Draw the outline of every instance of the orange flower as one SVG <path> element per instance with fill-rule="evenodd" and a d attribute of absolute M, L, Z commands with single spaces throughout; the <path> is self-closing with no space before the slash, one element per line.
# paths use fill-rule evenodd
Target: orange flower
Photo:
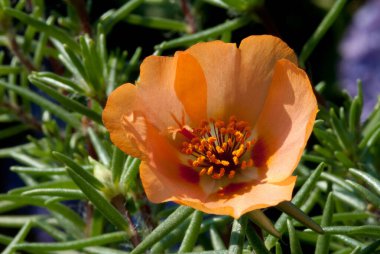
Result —
<path fill-rule="evenodd" d="M 178 52 L 172 57 L 150 56 L 142 62 L 140 79 L 136 86 L 128 83 L 117 88 L 109 97 L 103 115 L 104 124 L 110 132 L 112 142 L 126 153 L 141 159 L 140 175 L 147 197 L 153 202 L 161 202 L 172 201 L 198 209 L 207 213 L 229 215 L 237 218 L 250 211 L 275 205 L 291 198 L 296 178 L 292 174 L 298 163 L 311 132 L 317 111 L 317 103 L 308 78 L 304 71 L 298 68 L 295 54 L 284 42 L 274 36 L 251 36 L 243 40 L 238 49 L 235 44 L 218 41 L 199 43 L 182 52 Z"/>

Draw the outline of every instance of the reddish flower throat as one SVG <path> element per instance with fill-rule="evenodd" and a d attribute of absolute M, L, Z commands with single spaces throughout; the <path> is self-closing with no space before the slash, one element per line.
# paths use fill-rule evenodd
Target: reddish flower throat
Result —
<path fill-rule="evenodd" d="M 249 139 L 251 135 L 251 129 L 246 121 L 237 121 L 235 117 L 230 117 L 229 122 L 225 123 L 224 121 L 211 119 L 208 121 L 203 121 L 200 126 L 200 127 L 193 130 L 183 129 L 179 132 L 190 141 L 186 142 L 183 142 L 181 152 L 188 155 L 192 156 L 194 159 L 189 160 L 189 164 L 193 167 L 198 170 L 200 176 L 207 175 L 215 179 L 220 179 L 223 177 L 233 178 L 237 172 L 237 170 L 244 170 L 248 167 L 253 167 L 253 159 L 243 160 L 243 156 L 253 145 L 253 141 Z"/>

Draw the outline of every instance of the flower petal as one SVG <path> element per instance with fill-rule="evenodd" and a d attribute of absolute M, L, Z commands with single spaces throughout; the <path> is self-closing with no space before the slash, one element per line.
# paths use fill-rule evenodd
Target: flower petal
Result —
<path fill-rule="evenodd" d="M 156 56 L 150 56 L 144 60 L 140 67 L 140 80 L 137 84 L 138 88 L 138 99 L 144 107 L 146 116 L 150 123 L 151 123 L 161 130 L 165 130 L 170 126 L 177 126 L 173 116 L 179 119 L 184 118 L 184 112 L 182 104 L 177 97 L 174 90 L 174 86 L 177 64 L 177 58 Z"/>
<path fill-rule="evenodd" d="M 199 43 L 191 47 L 186 51 L 196 58 L 203 70 L 207 83 L 207 104 L 208 116 L 213 118 L 227 121 L 230 115 L 232 115 L 234 111 L 235 100 L 237 91 L 237 81 L 240 60 L 239 59 L 239 52 L 235 44 L 229 43 L 225 43 L 221 41 L 211 41 L 213 42 Z"/>
<path fill-rule="evenodd" d="M 251 36 L 243 39 L 239 47 L 241 54 L 239 83 L 238 92 L 239 102 L 235 106 L 240 115 L 238 116 L 254 125 L 263 107 L 273 75 L 274 67 L 277 61 L 281 59 L 288 59 L 297 65 L 297 58 L 294 52 L 279 38 L 268 35 L 262 35 L 258 36 Z"/>
<path fill-rule="evenodd" d="M 192 169 L 181 164 L 176 149 L 170 144 L 166 138 L 161 135 L 152 126 L 148 126 L 147 133 L 147 139 L 149 140 L 148 155 L 146 159 L 140 167 L 140 175 L 144 189 L 149 199 L 153 202 L 163 202 L 172 200 L 176 197 L 204 198 L 205 195 L 199 184 L 199 174 Z"/>
<path fill-rule="evenodd" d="M 178 199 L 173 201 L 181 204 L 190 206 L 207 213 L 223 215 L 229 215 L 235 218 L 238 218 L 249 211 L 274 206 L 283 201 L 287 201 L 291 200 L 292 194 L 296 179 L 296 177 L 292 176 L 279 183 L 260 183 L 256 185 L 248 184 L 233 185 L 223 193 L 217 193 L 210 196 L 206 200 L 184 199 Z"/>
<path fill-rule="evenodd" d="M 177 58 L 177 66 L 174 89 L 179 99 L 182 103 L 186 112 L 189 116 L 192 122 L 197 127 L 202 121 L 207 119 L 207 86 L 204 74 L 199 64 L 195 58 L 187 53 L 181 52 L 176 54 Z"/>
<path fill-rule="evenodd" d="M 133 112 L 137 109 L 136 102 L 136 96 L 137 88 L 133 85 L 128 83 L 121 86 L 111 93 L 108 99 L 104 110 L 102 116 L 104 124 L 109 131 L 112 142 L 124 152 L 134 157 L 142 157 L 142 150 L 144 150 L 145 126 L 143 119 L 140 117 L 136 117 Z"/>
<path fill-rule="evenodd" d="M 311 133 L 318 109 L 317 102 L 310 83 L 306 73 L 288 60 L 279 60 L 275 67 L 273 78 L 263 110 L 257 122 L 255 129 L 257 132 L 257 144 L 253 150 L 253 158 L 256 165 L 264 171 L 268 182 L 280 182 L 290 176 L 295 169 L 299 161 L 308 139 Z"/>

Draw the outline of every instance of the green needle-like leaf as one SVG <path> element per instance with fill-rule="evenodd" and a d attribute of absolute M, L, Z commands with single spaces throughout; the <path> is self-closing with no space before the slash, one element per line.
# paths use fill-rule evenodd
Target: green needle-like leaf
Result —
<path fill-rule="evenodd" d="M 191 219 L 190 224 L 187 230 L 184 238 L 178 252 L 179 253 L 189 252 L 193 250 L 194 247 L 198 237 L 200 228 L 202 222 L 203 216 L 203 212 L 199 211 L 196 210 L 193 214 Z"/>
<path fill-rule="evenodd" d="M 131 185 L 133 181 L 135 181 L 136 178 L 138 174 L 139 168 L 141 161 L 139 160 L 141 159 L 129 157 L 132 158 L 132 159 L 130 164 L 126 162 L 127 167 L 124 169 L 122 174 L 120 178 L 120 183 L 125 186 L 129 188 Z"/>
<path fill-rule="evenodd" d="M 350 168 L 349 171 L 351 174 L 363 181 L 379 196 L 380 196 L 380 182 L 376 177 L 372 176 L 369 174 L 362 171 L 356 169 Z"/>
<path fill-rule="evenodd" d="M 245 216 L 243 216 L 239 219 L 235 219 L 233 223 L 231 233 L 229 246 L 228 251 L 229 254 L 241 254 L 242 252 L 246 233 L 247 221 L 248 218 Z"/>
<path fill-rule="evenodd" d="M 92 86 L 93 90 L 97 91 L 101 89 L 104 81 L 103 73 L 103 69 L 102 67 L 103 63 L 100 61 L 100 57 L 97 52 L 94 43 L 93 39 L 92 41 L 88 36 L 84 36 L 80 37 L 80 44 L 83 57 L 83 62 L 87 79 Z"/>
<path fill-rule="evenodd" d="M 352 132 L 356 131 L 355 130 L 359 131 L 361 113 L 362 113 L 363 101 L 363 94 L 362 87 L 362 83 L 359 79 L 358 84 L 358 94 L 353 100 L 350 107 L 349 118 L 349 130 Z"/>
<path fill-rule="evenodd" d="M 348 0 L 337 0 L 317 28 L 310 38 L 305 44 L 302 49 L 299 59 L 300 66 L 304 68 L 306 61 L 309 57 L 312 52 L 319 42 L 323 37 L 327 31 L 332 25 L 339 15 L 339 14 L 343 8 L 347 1 Z"/>
<path fill-rule="evenodd" d="M 254 210 L 248 213 L 247 214 L 248 218 L 258 226 L 263 229 L 270 234 L 278 238 L 282 237 L 281 236 L 281 233 L 277 231 L 272 222 L 259 208 L 258 210 Z"/>
<path fill-rule="evenodd" d="M 79 47 L 77 43 L 73 40 L 71 36 L 63 30 L 55 26 L 52 26 L 45 23 L 37 19 L 32 16 L 18 10 L 9 8 L 4 8 L 3 12 L 7 15 L 9 15 L 17 19 L 26 24 L 34 27 L 38 30 L 45 33 L 54 38 L 68 45 L 74 50 L 78 52 L 79 52 Z"/>
<path fill-rule="evenodd" d="M 87 180 L 70 168 L 67 168 L 68 172 L 70 176 L 87 197 L 94 205 L 104 216 L 105 218 L 121 230 L 125 230 L 129 234 L 130 234 L 128 222 L 127 221 L 114 206 L 112 206 L 110 202 L 105 199 Z"/>
<path fill-rule="evenodd" d="M 340 151 L 335 151 L 334 154 L 337 159 L 343 164 L 343 166 L 347 168 L 354 167 L 355 165 L 349 158 L 346 154 Z"/>
<path fill-rule="evenodd" d="M 310 176 L 303 185 L 294 197 L 292 201 L 292 203 L 296 206 L 300 206 L 308 196 L 314 188 L 322 172 L 326 165 L 324 163 L 320 163 L 319 165 Z M 284 214 L 282 214 L 275 224 L 276 229 L 281 233 L 283 233 L 286 229 L 286 221 L 288 217 L 288 215 Z M 268 236 L 265 241 L 265 245 L 269 250 L 274 247 L 278 239 L 279 238 L 277 238 L 273 236 Z"/>
<path fill-rule="evenodd" d="M 81 124 L 79 120 L 73 115 L 68 112 L 57 105 L 49 101 L 43 97 L 33 92 L 29 89 L 24 87 L 17 86 L 13 84 L 6 83 L 2 81 L 0 81 L 0 87 L 8 88 L 9 89 L 15 92 L 21 96 L 37 104 L 42 107 L 42 108 L 51 112 L 56 115 L 63 120 L 68 124 L 75 128 L 77 128 L 82 125 Z"/>
<path fill-rule="evenodd" d="M 321 224 L 322 227 L 330 226 L 332 222 L 332 219 L 334 211 L 334 205 L 333 194 L 330 192 L 327 199 L 323 213 Z M 330 235 L 326 234 L 327 235 L 319 235 L 318 238 L 316 246 L 315 254 L 327 254 L 329 253 L 330 239 Z"/>
<path fill-rule="evenodd" d="M 63 105 L 65 107 L 69 109 L 88 117 L 89 118 L 100 124 L 102 124 L 102 120 L 100 114 L 92 110 L 80 103 L 66 96 L 65 96 L 41 82 L 36 79 L 31 77 L 30 80 L 33 84 L 53 98 Z"/>
<path fill-rule="evenodd" d="M 3 249 L 2 254 L 11 254 L 15 253 L 15 251 L 14 249 L 16 245 L 24 240 L 32 227 L 32 221 L 27 221 L 29 222 L 25 223 L 23 227 L 21 228 L 17 234 L 4 250 Z"/>
<path fill-rule="evenodd" d="M 64 167 L 56 168 L 45 168 L 27 167 L 13 166 L 9 169 L 13 172 L 26 174 L 33 175 L 62 175 L 66 174 L 66 171 Z"/>
<path fill-rule="evenodd" d="M 19 207 L 21 206 L 30 205 L 42 207 L 46 207 L 48 209 L 54 214 L 62 221 L 62 225 L 67 227 L 71 229 L 70 233 L 77 237 L 82 237 L 83 232 L 82 231 L 84 227 L 84 223 L 81 217 L 76 213 L 74 211 L 63 205 L 58 203 L 52 203 L 46 204 L 44 199 L 39 198 L 35 197 L 28 197 L 13 195 L 0 195 L 0 201 L 8 201 L 15 202 Z M 0 207 L 0 210 L 4 207 Z"/>
<path fill-rule="evenodd" d="M 277 242 L 275 248 L 275 253 L 278 254 L 283 254 L 281 246 L 281 244 Z"/>
<path fill-rule="evenodd" d="M 58 241 L 67 241 L 68 239 L 68 235 L 65 233 L 60 230 L 62 229 L 57 228 L 49 223 L 49 222 L 39 219 L 41 220 L 33 220 L 33 224 L 43 230 L 52 237 Z"/>
<path fill-rule="evenodd" d="M 187 32 L 188 29 L 186 24 L 183 22 L 178 21 L 169 19 L 166 19 L 158 17 L 148 17 L 132 14 L 131 14 L 127 16 L 125 20 L 126 22 L 134 25 L 138 25 L 151 28 L 158 29 L 168 30 L 182 32 Z"/>
<path fill-rule="evenodd" d="M 71 180 L 67 179 L 62 179 L 64 180 L 55 180 L 41 183 L 33 185 L 34 186 L 26 186 L 13 189 L 8 192 L 9 194 L 13 194 L 14 195 L 23 193 L 23 192 L 35 189 L 50 188 L 62 188 L 73 189 L 77 189 L 77 188 L 73 182 Z"/>
<path fill-rule="evenodd" d="M 126 241 L 128 238 L 127 232 L 113 232 L 115 233 L 110 233 L 90 238 L 72 241 L 69 241 L 61 243 L 30 243 L 18 244 L 14 247 L 18 250 L 39 251 L 51 251 L 72 250 L 81 249 L 85 247 L 92 246 L 96 246 Z"/>
<path fill-rule="evenodd" d="M 270 254 L 270 253 L 266 248 L 263 242 L 251 225 L 247 225 L 246 231 L 246 235 L 253 249 L 255 254 Z"/>
<path fill-rule="evenodd" d="M 61 153 L 57 152 L 52 152 L 53 156 L 57 158 L 57 159 L 65 164 L 70 168 L 77 174 L 79 175 L 95 188 L 100 189 L 104 187 L 102 183 L 86 170 L 79 165 L 71 159 L 65 155 Z"/>
<path fill-rule="evenodd" d="M 73 92 L 83 93 L 85 92 L 78 84 L 74 82 L 70 79 L 65 77 L 60 76 L 56 74 L 48 72 L 35 72 L 29 75 L 29 77 L 33 79 L 49 85 L 54 87 L 64 89 Z"/>
<path fill-rule="evenodd" d="M 375 207 L 380 208 L 380 196 L 377 196 L 372 192 L 366 188 L 359 184 L 350 180 L 346 180 L 347 183 L 349 184 L 367 200 L 375 206 Z"/>
<path fill-rule="evenodd" d="M 332 222 L 340 222 L 357 221 L 364 220 L 369 218 L 374 215 L 367 212 L 345 212 L 341 213 L 334 213 L 332 216 Z M 312 217 L 313 220 L 318 223 L 321 223 L 323 216 L 316 216 Z M 295 226 L 299 226 L 302 224 L 298 222 L 297 222 L 292 224 Z"/>
<path fill-rule="evenodd" d="M 300 243 L 296 234 L 296 230 L 295 230 L 293 225 L 292 224 L 291 220 L 287 220 L 287 226 L 289 235 L 290 245 L 290 249 L 292 254 L 301 254 L 303 253 L 301 247 Z"/>
<path fill-rule="evenodd" d="M 340 146 L 335 135 L 333 133 L 320 129 L 316 127 L 316 128 L 312 129 L 314 134 L 321 143 L 326 145 L 332 149 L 334 151 L 340 148 Z"/>
<path fill-rule="evenodd" d="M 124 152 L 119 149 L 118 147 L 114 146 L 113 147 L 113 152 L 112 156 L 111 165 L 112 179 L 114 183 L 119 182 L 120 180 L 120 178 L 123 172 L 126 156 Z"/>
<path fill-rule="evenodd" d="M 361 211 L 365 209 L 366 209 L 367 205 L 365 201 L 363 200 L 354 192 L 342 190 L 334 190 L 334 196 L 336 199 L 341 201 L 355 209 Z"/>
<path fill-rule="evenodd" d="M 379 246 L 380 248 L 380 240 L 378 240 L 374 242 L 370 244 L 369 244 L 363 248 L 361 249 L 359 253 L 362 254 L 371 254 L 375 253 L 376 249 L 378 249 Z"/>
<path fill-rule="evenodd" d="M 350 153 L 352 152 L 352 143 L 350 139 L 349 134 L 343 123 L 338 117 L 335 112 L 333 108 L 331 108 L 330 112 L 330 116 L 331 124 L 332 126 L 337 139 L 341 147 L 345 152 Z"/>
<path fill-rule="evenodd" d="M 145 238 L 136 248 L 132 250 L 130 254 L 138 254 L 143 253 L 161 239 L 166 236 L 166 234 L 173 230 L 175 228 L 189 216 L 194 211 L 193 209 L 189 207 L 181 206 L 174 212 L 163 222 L 157 227 L 147 236 Z"/>
<path fill-rule="evenodd" d="M 376 225 L 365 225 L 361 226 L 335 226 L 325 227 L 323 228 L 326 234 L 340 234 L 344 235 L 363 236 L 376 238 L 380 238 L 380 226 Z"/>
<path fill-rule="evenodd" d="M 35 221 L 39 219 L 45 218 L 47 216 L 41 215 L 4 215 L 0 216 L 0 225 L 1 227 L 14 228 L 19 228 L 29 221 Z"/>
<path fill-rule="evenodd" d="M 131 0 L 127 2 L 121 7 L 115 11 L 112 11 L 110 15 L 103 19 L 101 22 L 104 27 L 104 31 L 109 32 L 115 24 L 124 19 L 136 8 L 141 5 L 144 1 L 145 0 Z"/>
<path fill-rule="evenodd" d="M 64 197 L 72 199 L 83 199 L 86 197 L 85 196 L 81 191 L 77 190 L 70 189 L 56 188 L 45 188 L 41 189 L 34 189 L 27 191 L 24 192 L 20 195 L 25 196 L 55 196 Z"/>
<path fill-rule="evenodd" d="M 23 69 L 19 67 L 15 67 L 6 65 L 0 65 L 0 75 L 17 74 Z"/>
<path fill-rule="evenodd" d="M 199 41 L 205 40 L 222 34 L 227 31 L 235 30 L 247 24 L 250 20 L 245 17 L 241 17 L 233 20 L 229 20 L 222 24 L 202 31 L 194 34 L 183 36 L 179 38 L 164 42 L 161 44 L 155 47 L 156 49 L 163 50 L 180 47 L 180 46 L 184 46 L 195 43 Z"/>
<path fill-rule="evenodd" d="M 98 156 L 100 161 L 103 165 L 108 166 L 110 165 L 110 157 L 107 150 L 104 145 L 102 141 L 98 136 L 94 130 L 91 127 L 87 129 L 90 139 Z"/>
<path fill-rule="evenodd" d="M 0 131 L 0 140 L 6 138 L 14 136 L 27 130 L 31 127 L 28 126 L 23 124 L 21 124 L 7 128 L 2 128 Z"/>
<path fill-rule="evenodd" d="M 323 234 L 323 231 L 321 227 L 314 221 L 301 210 L 291 202 L 287 201 L 286 201 L 279 203 L 276 207 L 287 214 L 291 217 L 297 220 L 306 226 L 318 233 Z"/>
<path fill-rule="evenodd" d="M 190 221 L 188 217 L 184 222 L 181 223 L 173 230 L 162 239 L 155 244 L 154 244 L 150 250 L 151 253 L 165 253 L 166 250 L 171 248 L 171 247 L 177 243 L 178 243 L 184 238 L 185 234 L 186 228 L 188 228 Z"/>
<path fill-rule="evenodd" d="M 211 244 L 213 248 L 215 251 L 222 250 L 226 250 L 225 244 L 224 243 L 222 239 L 215 226 L 213 225 L 211 225 L 210 228 L 209 233 L 210 231 L 210 236 Z"/>
<path fill-rule="evenodd" d="M 349 191 L 351 191 L 354 189 L 344 181 L 344 179 L 331 173 L 327 172 L 322 172 L 321 177 L 321 179 L 323 179 L 331 182 Z"/>

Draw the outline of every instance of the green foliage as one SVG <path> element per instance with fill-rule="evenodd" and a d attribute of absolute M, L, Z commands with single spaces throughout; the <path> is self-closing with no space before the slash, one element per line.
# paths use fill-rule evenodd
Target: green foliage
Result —
<path fill-rule="evenodd" d="M 229 42 L 260 29 L 271 27 L 265 7 L 270 9 L 270 3 L 258 0 L 205 0 L 183 1 L 147 0 L 114 1 L 97 13 L 96 1 L 68 0 L 61 3 L 58 7 L 45 0 L 19 1 L 0 0 L 0 17 L 0 159 L 13 159 L 10 170 L 22 180 L 23 186 L 14 188 L 0 195 L 0 247 L 4 253 L 59 253 L 65 251 L 72 253 L 187 253 L 289 253 L 379 253 L 380 245 L 380 170 L 380 103 L 363 123 L 361 119 L 363 100 L 362 83 L 358 81 L 358 94 L 354 99 L 338 91 L 339 100 L 331 99 L 326 90 L 333 90 L 329 81 L 317 80 L 316 93 L 321 98 L 318 116 L 308 149 L 304 153 L 296 172 L 298 176 L 295 195 L 291 201 L 277 204 L 278 215 L 258 210 L 249 213 L 236 220 L 226 216 L 211 216 L 184 206 L 151 204 L 145 197 L 139 177 L 140 160 L 125 154 L 112 144 L 102 121 L 101 115 L 108 95 L 121 84 L 138 80 L 138 69 L 143 56 L 169 54 L 198 42 L 218 39 Z M 310 39 L 302 38 L 299 57 L 300 65 L 305 67 L 320 43 L 334 26 L 345 12 L 346 0 L 337 0 L 320 20 L 320 26 L 309 28 Z M 34 228 L 47 233 L 55 242 L 33 242 L 32 232 Z M 25 210 L 18 210 L 30 206 L 44 208 L 49 214 L 21 214 Z M 145 29 L 155 37 L 152 42 L 133 34 L 134 29 Z M 221 14 L 222 18 L 214 18 L 209 9 Z M 130 44 L 125 45 L 121 37 L 128 37 Z M 2 175 L 8 169 L 2 164 Z M 81 205 L 83 211 L 74 208 Z M 115 37 L 115 32 L 124 34 Z M 110 4 L 114 9 L 107 9 Z"/>

